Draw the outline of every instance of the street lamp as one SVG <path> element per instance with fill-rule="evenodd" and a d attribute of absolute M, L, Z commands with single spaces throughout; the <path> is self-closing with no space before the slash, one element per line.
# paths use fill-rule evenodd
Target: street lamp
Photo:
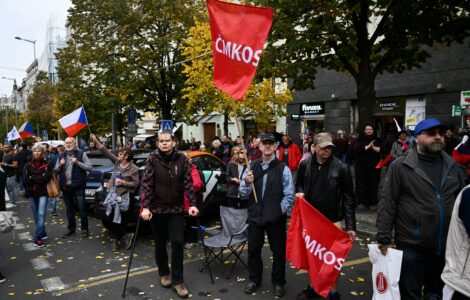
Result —
<path fill-rule="evenodd" d="M 36 40 L 32 40 L 26 39 L 16 36 L 14 38 L 18 40 L 20 40 L 28 42 L 33 44 L 34 50 L 34 62 L 36 59 L 36 47 L 35 49 Z"/>
<path fill-rule="evenodd" d="M 15 86 L 16 84 L 16 79 L 12 78 L 10 78 L 2 76 L 1 78 L 6 80 L 10 80 L 14 82 Z"/>

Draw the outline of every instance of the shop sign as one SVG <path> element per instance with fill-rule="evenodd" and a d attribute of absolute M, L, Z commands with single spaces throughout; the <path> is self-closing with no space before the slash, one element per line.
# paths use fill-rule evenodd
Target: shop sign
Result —
<path fill-rule="evenodd" d="M 459 105 L 452 105 L 452 115 L 453 117 L 457 116 L 461 116 L 462 114 L 462 107 Z"/>
<path fill-rule="evenodd" d="M 419 98 L 409 98 L 406 100 L 405 119 L 405 125 L 408 129 L 415 126 L 421 121 L 425 119 L 426 100 L 422 97 L 417 97 Z"/>
<path fill-rule="evenodd" d="M 298 114 L 291 114 L 291 120 L 293 121 L 300 120 L 300 115 Z"/>
<path fill-rule="evenodd" d="M 402 110 L 400 101 L 396 100 L 398 101 L 386 101 L 382 102 L 376 101 L 376 103 L 375 112 L 378 113 L 397 112 L 402 113 Z"/>
<path fill-rule="evenodd" d="M 325 114 L 325 102 L 318 102 L 316 103 L 305 103 L 300 105 L 300 114 L 301 116 L 308 115 L 321 115 Z"/>
<path fill-rule="evenodd" d="M 463 106 L 468 106 L 466 107 L 470 106 L 470 91 L 461 91 L 461 100 L 460 105 Z"/>

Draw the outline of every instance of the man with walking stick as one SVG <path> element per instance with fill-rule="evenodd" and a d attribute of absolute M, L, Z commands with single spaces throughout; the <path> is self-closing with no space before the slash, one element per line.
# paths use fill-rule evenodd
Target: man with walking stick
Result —
<path fill-rule="evenodd" d="M 185 155 L 177 152 L 174 148 L 175 143 L 171 131 L 162 131 L 158 137 L 158 149 L 151 153 L 148 157 L 142 179 L 141 189 L 142 211 L 141 215 L 142 219 L 151 221 L 151 226 L 155 241 L 155 256 L 160 278 L 160 284 L 166 288 L 173 287 L 180 298 L 187 298 L 189 293 L 184 283 L 183 276 L 184 227 L 184 194 L 188 197 L 190 204 L 189 215 L 193 217 L 198 215 L 191 173 L 191 166 Z M 166 246 L 167 239 L 171 244 L 171 271 L 168 265 L 168 256 Z"/>

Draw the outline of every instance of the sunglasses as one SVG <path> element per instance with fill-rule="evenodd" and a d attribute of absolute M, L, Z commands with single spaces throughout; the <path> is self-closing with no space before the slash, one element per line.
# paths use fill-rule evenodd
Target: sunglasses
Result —
<path fill-rule="evenodd" d="M 441 137 L 445 135 L 446 130 L 441 128 L 432 128 L 428 130 L 426 130 L 421 132 L 421 134 L 424 134 L 430 136 L 436 136 L 434 135 L 439 134 Z"/>

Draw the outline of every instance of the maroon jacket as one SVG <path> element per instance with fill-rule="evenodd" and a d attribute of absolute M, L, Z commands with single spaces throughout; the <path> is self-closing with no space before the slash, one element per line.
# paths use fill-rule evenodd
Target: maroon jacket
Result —
<path fill-rule="evenodd" d="M 33 159 L 25 165 L 24 170 L 25 192 L 25 197 L 35 197 L 48 196 L 47 188 L 47 184 L 50 180 L 52 175 L 53 169 L 52 165 L 51 165 L 43 159 L 41 160 L 35 160 Z"/>

